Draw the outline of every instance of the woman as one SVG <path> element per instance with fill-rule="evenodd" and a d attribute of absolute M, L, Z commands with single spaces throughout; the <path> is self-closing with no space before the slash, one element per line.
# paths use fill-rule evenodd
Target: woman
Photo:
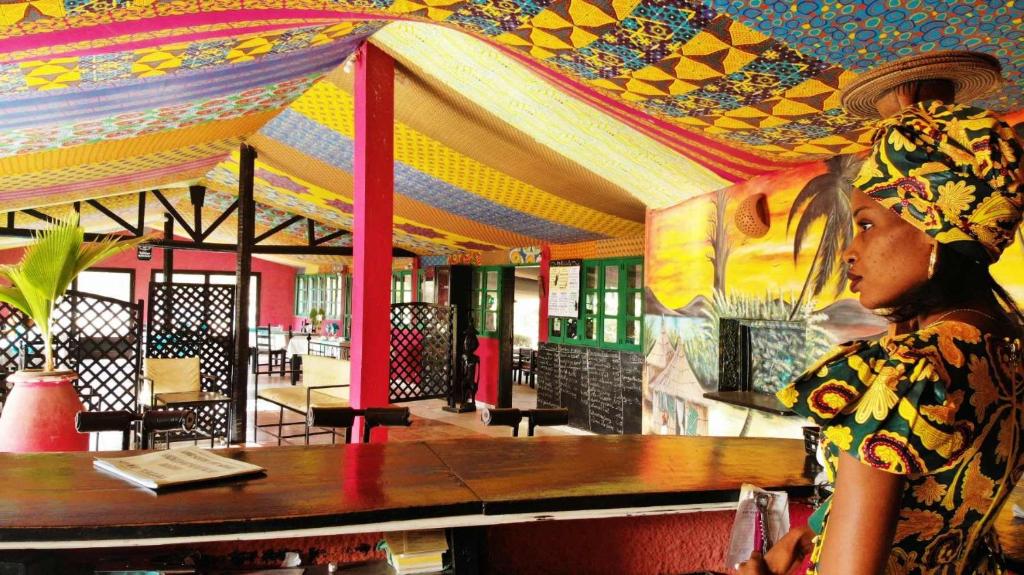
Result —
<path fill-rule="evenodd" d="M 821 425 L 827 467 L 835 493 L 812 517 L 808 527 L 791 531 L 764 558 L 756 555 L 739 566 L 742 574 L 787 573 L 810 552 L 809 574 L 996 574 L 1005 572 L 991 523 L 1024 471 L 1024 366 L 1021 359 L 1022 315 L 1010 296 L 990 277 L 988 266 L 998 260 L 1020 226 L 1024 200 L 1020 147 L 1008 127 L 984 110 L 950 103 L 953 82 L 903 82 L 876 101 L 894 113 L 881 123 L 870 154 L 855 180 L 851 203 L 856 235 L 845 255 L 851 288 L 864 306 L 883 314 L 891 321 L 889 334 L 877 341 L 846 342 L 777 395 L 788 407 Z M 923 93 L 939 99 L 918 101 Z"/>

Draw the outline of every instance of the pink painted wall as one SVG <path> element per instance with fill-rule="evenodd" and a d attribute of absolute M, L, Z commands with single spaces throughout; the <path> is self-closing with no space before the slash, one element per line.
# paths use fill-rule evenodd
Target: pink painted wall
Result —
<path fill-rule="evenodd" d="M 294 321 L 293 311 L 296 268 L 253 258 L 252 272 L 260 274 L 260 324 L 291 326 Z M 139 262 L 133 249 L 116 255 L 100 263 L 99 268 L 135 269 L 135 300 L 147 300 L 152 270 L 162 271 L 163 259 L 163 250 L 155 247 L 152 260 Z M 195 270 L 202 271 L 235 272 L 235 254 L 204 252 L 189 250 L 177 250 L 174 254 L 174 267 L 176 271 Z M 15 263 L 21 259 L 22 248 L 0 250 L 0 263 Z"/>
<path fill-rule="evenodd" d="M 493 405 L 497 405 L 498 395 L 499 355 L 499 340 L 495 338 L 489 338 L 479 337 L 480 344 L 476 352 L 480 360 L 479 369 L 479 384 L 476 400 Z"/>

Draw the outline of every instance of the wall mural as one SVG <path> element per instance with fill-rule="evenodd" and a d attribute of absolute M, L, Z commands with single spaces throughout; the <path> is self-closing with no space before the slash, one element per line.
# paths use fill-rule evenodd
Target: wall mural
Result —
<path fill-rule="evenodd" d="M 783 385 L 834 344 L 883 332 L 886 322 L 861 306 L 848 288 L 840 256 L 852 239 L 848 190 L 839 183 L 844 171 L 855 169 L 849 157 L 839 156 L 823 162 L 811 163 L 700 196 L 668 208 L 647 212 L 645 370 L 643 382 L 643 433 L 661 434 L 800 437 L 803 420 L 737 407 L 702 397 L 705 392 L 719 390 L 719 318 L 739 318 L 751 329 L 751 379 L 756 390 L 770 392 Z M 993 269 L 993 275 L 1020 302 L 1024 302 L 1024 236 L 1020 236 Z M 1007 118 L 1024 140 L 1024 113 Z"/>

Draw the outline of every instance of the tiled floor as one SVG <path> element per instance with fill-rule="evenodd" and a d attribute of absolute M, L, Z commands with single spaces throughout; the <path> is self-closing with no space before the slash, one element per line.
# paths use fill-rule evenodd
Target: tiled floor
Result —
<path fill-rule="evenodd" d="M 389 428 L 388 441 L 412 441 L 494 436 L 501 437 L 511 436 L 511 427 L 489 427 L 480 420 L 484 406 L 480 405 L 476 411 L 458 414 L 444 411 L 445 400 L 432 399 L 399 404 L 410 407 L 413 423 L 409 428 Z M 276 422 L 278 417 L 277 406 L 261 401 L 257 406 L 253 399 L 253 391 L 250 385 L 249 417 L 250 427 L 254 413 L 258 413 L 259 424 Z M 513 385 L 513 406 L 523 410 L 536 407 L 536 391 L 526 385 Z M 535 435 L 588 434 L 583 431 L 563 426 L 539 427 Z M 260 387 L 290 385 L 286 378 L 261 376 Z M 277 445 L 277 438 L 260 429 L 255 440 L 260 445 Z M 310 444 L 331 443 L 331 435 L 317 435 L 310 438 Z M 282 440 L 282 445 L 299 445 L 304 442 L 303 437 Z M 285 411 L 285 421 L 301 422 L 301 416 Z M 520 436 L 527 436 L 527 423 L 524 418 L 520 427 Z M 302 432 L 302 425 L 294 425 L 289 432 L 286 427 L 285 434 Z"/>

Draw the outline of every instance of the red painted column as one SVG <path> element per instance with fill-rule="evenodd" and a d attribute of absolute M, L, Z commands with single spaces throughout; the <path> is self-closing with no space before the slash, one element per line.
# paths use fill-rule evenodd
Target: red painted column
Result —
<path fill-rule="evenodd" d="M 372 44 L 363 43 L 358 50 L 356 59 L 355 97 L 354 205 L 352 307 L 353 318 L 350 354 L 351 367 L 350 400 L 353 407 L 360 408 L 388 405 L 389 390 L 390 289 L 392 269 L 393 197 L 394 63 L 391 57 Z M 362 418 L 358 418 L 354 436 L 360 438 Z"/>
<path fill-rule="evenodd" d="M 550 270 L 550 246 L 544 244 L 541 248 L 541 260 L 538 280 L 540 285 L 539 335 L 538 336 L 538 342 L 547 342 L 549 333 L 548 318 L 548 281 Z"/>
<path fill-rule="evenodd" d="M 411 294 L 413 303 L 422 301 L 422 294 L 420 294 L 420 288 L 418 280 L 420 269 L 420 262 L 418 257 L 412 257 L 412 268 L 411 272 L 412 282 L 412 287 Z"/>

